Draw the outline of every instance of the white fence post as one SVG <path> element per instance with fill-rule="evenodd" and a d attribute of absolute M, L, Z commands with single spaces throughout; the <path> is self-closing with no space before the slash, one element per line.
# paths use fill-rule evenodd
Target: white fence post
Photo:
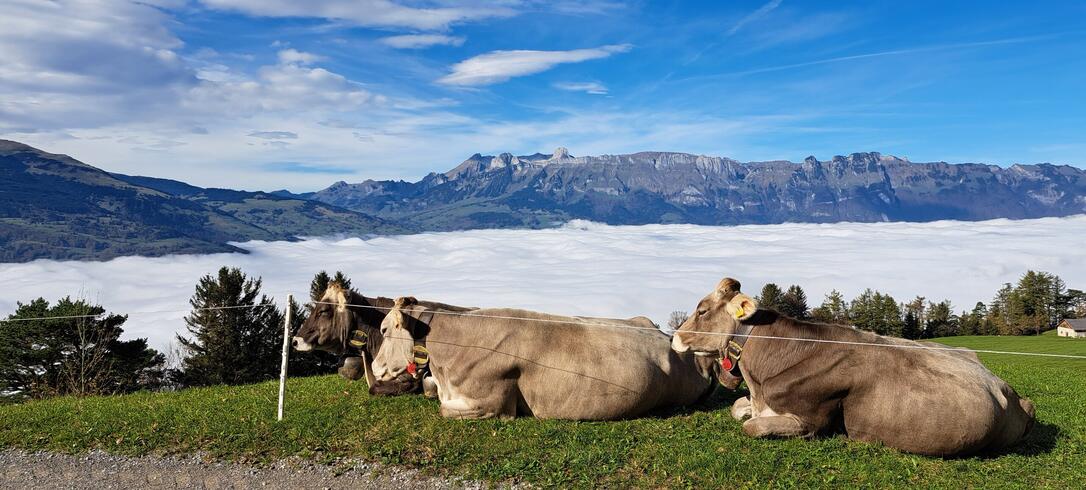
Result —
<path fill-rule="evenodd" d="M 282 422 L 284 414 L 284 406 L 285 390 L 287 375 L 290 344 L 290 336 L 293 317 L 293 294 L 288 294 L 283 336 L 281 368 L 278 397 L 278 403 L 277 420 Z"/>

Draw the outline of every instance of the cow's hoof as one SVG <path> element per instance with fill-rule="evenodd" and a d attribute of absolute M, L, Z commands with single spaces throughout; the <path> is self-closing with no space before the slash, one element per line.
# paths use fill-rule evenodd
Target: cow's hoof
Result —
<path fill-rule="evenodd" d="M 425 398 L 432 399 L 437 399 L 439 396 L 437 383 L 432 376 L 428 376 L 422 380 L 423 392 Z"/>
<path fill-rule="evenodd" d="M 735 401 L 731 408 L 731 414 L 735 420 L 742 421 L 752 416 L 752 406 L 749 397 L 744 397 Z"/>

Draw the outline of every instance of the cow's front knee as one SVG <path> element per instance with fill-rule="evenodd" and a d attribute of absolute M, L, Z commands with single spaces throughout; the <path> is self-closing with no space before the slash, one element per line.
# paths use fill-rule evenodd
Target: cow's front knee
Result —
<path fill-rule="evenodd" d="M 344 359 L 343 365 L 338 368 L 338 373 L 342 378 L 353 381 L 360 379 L 364 376 L 364 369 L 362 357 L 348 357 Z"/>
<path fill-rule="evenodd" d="M 749 397 L 744 397 L 736 400 L 731 408 L 731 414 L 735 420 L 741 421 L 752 416 L 752 405 Z"/>
<path fill-rule="evenodd" d="M 808 426 L 797 418 L 793 416 L 785 415 L 777 415 L 773 416 L 754 417 L 743 423 L 743 430 L 746 435 L 757 438 L 772 437 L 802 437 L 809 436 L 812 432 Z"/>

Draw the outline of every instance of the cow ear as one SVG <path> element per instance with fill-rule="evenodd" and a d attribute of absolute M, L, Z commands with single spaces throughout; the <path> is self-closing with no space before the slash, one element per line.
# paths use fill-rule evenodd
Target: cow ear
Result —
<path fill-rule="evenodd" d="M 757 310 L 757 303 L 753 298 L 741 293 L 737 293 L 725 306 L 725 310 L 729 315 L 737 320 L 742 321 L 746 320 L 753 316 Z"/>
<path fill-rule="evenodd" d="M 740 282 L 730 277 L 726 277 L 718 283 L 717 290 L 723 293 L 739 293 L 741 286 Z"/>
<path fill-rule="evenodd" d="M 402 308 L 408 306 L 414 305 L 418 303 L 417 298 L 409 296 L 407 297 L 400 297 L 395 300 L 394 305 L 397 308 Z"/>

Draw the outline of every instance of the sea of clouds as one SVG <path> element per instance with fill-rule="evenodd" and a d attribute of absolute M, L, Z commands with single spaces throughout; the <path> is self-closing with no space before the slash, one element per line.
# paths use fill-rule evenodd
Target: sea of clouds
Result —
<path fill-rule="evenodd" d="M 662 324 L 673 310 L 692 310 L 723 276 L 738 278 L 747 293 L 756 294 L 765 283 L 799 284 L 806 290 L 813 308 L 835 287 L 850 299 L 867 287 L 890 293 L 900 301 L 921 295 L 933 300 L 950 299 L 958 310 L 970 308 L 978 301 L 989 301 L 1001 284 L 1014 281 L 1029 268 L 1059 274 L 1071 288 L 1086 289 L 1086 216 L 1015 221 L 999 220 L 980 222 L 794 224 L 721 227 L 685 225 L 614 226 L 579 221 L 549 230 L 486 230 L 348 239 L 311 238 L 300 242 L 250 242 L 239 245 L 252 253 L 176 256 L 156 258 L 128 257 L 102 262 L 66 262 L 42 260 L 24 264 L 0 264 L 0 316 L 13 312 L 17 302 L 40 297 L 52 300 L 68 295 L 85 297 L 116 313 L 127 313 L 126 337 L 148 337 L 154 346 L 164 348 L 184 326 L 183 319 L 198 279 L 226 264 L 263 278 L 265 291 L 282 304 L 288 291 L 305 300 L 312 275 L 321 270 L 343 270 L 364 295 L 409 295 L 461 305 L 519 307 L 562 314 L 619 317 L 645 315 Z"/>

